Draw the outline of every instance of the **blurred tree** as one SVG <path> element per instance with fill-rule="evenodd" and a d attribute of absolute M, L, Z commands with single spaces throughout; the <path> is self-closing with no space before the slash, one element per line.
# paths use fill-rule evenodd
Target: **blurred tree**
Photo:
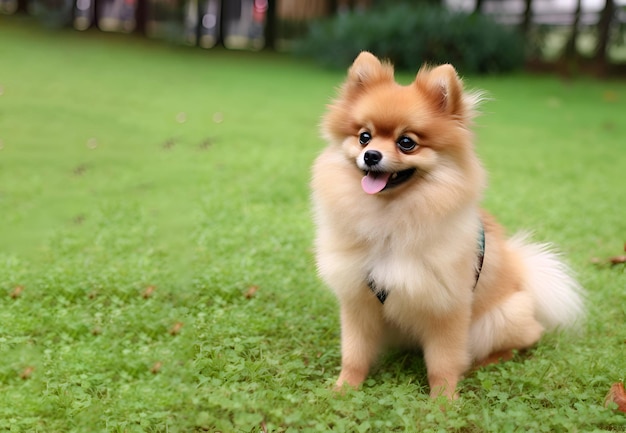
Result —
<path fill-rule="evenodd" d="M 414 4 L 421 4 L 440 5 L 445 6 L 445 0 L 373 0 L 373 3 L 376 5 L 384 6 L 402 3 L 411 5 Z M 372 0 L 365 1 L 361 0 L 361 3 L 372 3 Z M 342 3 L 342 0 L 339 0 L 339 3 Z M 349 0 L 343 0 L 344 3 Z"/>
<path fill-rule="evenodd" d="M 594 56 L 594 60 L 597 62 L 601 72 L 605 71 L 608 65 L 608 56 L 607 47 L 608 49 L 611 26 L 615 13 L 615 5 L 614 0 L 605 0 L 605 4 L 603 10 L 601 11 L 600 18 L 598 22 L 598 39 Z"/>
<path fill-rule="evenodd" d="M 265 48 L 267 49 L 274 50 L 276 47 L 276 37 L 277 15 L 277 0 L 268 0 L 267 8 L 266 23 L 264 31 L 265 31 Z"/>
<path fill-rule="evenodd" d="M 526 37 L 528 36 L 531 27 L 532 21 L 532 0 L 524 0 L 524 9 L 522 22 L 521 27 L 522 34 Z"/>
<path fill-rule="evenodd" d="M 578 54 L 576 44 L 579 32 L 579 28 L 582 9 L 582 0 L 576 0 L 576 7 L 574 15 L 574 19 L 570 35 L 564 49 L 563 56 L 564 60 L 577 60 Z"/>
<path fill-rule="evenodd" d="M 482 12 L 482 9 L 484 2 L 483 0 L 476 0 L 475 3 L 473 12 L 474 14 L 478 14 Z"/>

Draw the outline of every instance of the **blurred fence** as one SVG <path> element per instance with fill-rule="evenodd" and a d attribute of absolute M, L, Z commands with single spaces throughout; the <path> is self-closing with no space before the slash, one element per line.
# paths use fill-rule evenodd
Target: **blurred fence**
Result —
<path fill-rule="evenodd" d="M 27 13 L 36 17 L 45 25 L 53 27 L 72 26 L 80 31 L 95 27 L 107 32 L 142 32 L 150 37 L 209 48 L 221 43 L 228 48 L 257 50 L 266 46 L 280 48 L 288 47 L 291 41 L 305 33 L 307 21 L 327 15 L 338 8 L 349 6 L 350 1 L 309 0 L 121 0 L 0 0 L 0 14 Z M 355 2 L 366 5 L 367 1 Z"/>
<path fill-rule="evenodd" d="M 0 14 L 26 13 L 35 16 L 45 25 L 53 27 L 72 26 L 80 31 L 95 28 L 109 32 L 141 32 L 149 37 L 208 48 L 221 44 L 227 48 L 257 50 L 267 47 L 281 50 L 286 49 L 306 33 L 310 20 L 343 12 L 350 9 L 366 9 L 375 4 L 393 4 L 395 0 L 0 0 Z M 574 26 L 580 34 L 576 45 L 581 53 L 590 55 L 595 48 L 602 3 L 598 0 L 594 8 L 582 11 L 577 22 L 575 18 L 576 0 L 429 0 L 445 5 L 450 9 L 476 12 L 493 17 L 497 21 L 508 26 L 519 26 L 525 18 L 525 5 L 533 2 L 529 23 L 536 31 L 526 33 L 527 37 L 539 34 L 539 40 L 535 45 L 540 46 L 544 60 L 552 60 L 562 52 Z M 610 30 L 610 52 L 614 62 L 626 63 L 626 0 L 616 0 L 616 7 Z"/>

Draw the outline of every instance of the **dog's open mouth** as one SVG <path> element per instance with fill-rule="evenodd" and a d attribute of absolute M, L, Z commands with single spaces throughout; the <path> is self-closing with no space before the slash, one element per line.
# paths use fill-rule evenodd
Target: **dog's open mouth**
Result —
<path fill-rule="evenodd" d="M 417 171 L 414 167 L 413 168 L 393 173 L 386 172 L 366 171 L 361 183 L 364 191 L 369 194 L 375 194 L 386 189 L 395 187 L 405 182 Z"/>

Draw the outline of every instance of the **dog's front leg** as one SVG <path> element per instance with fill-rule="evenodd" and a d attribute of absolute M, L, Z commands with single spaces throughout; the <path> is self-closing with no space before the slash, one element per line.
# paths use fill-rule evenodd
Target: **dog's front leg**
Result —
<path fill-rule="evenodd" d="M 383 328 L 382 310 L 378 300 L 370 291 L 363 293 L 363 299 L 341 299 L 341 342 L 342 362 L 340 375 L 336 383 L 336 388 L 340 389 L 346 384 L 356 388 L 365 380 L 371 366 L 376 359 L 380 351 L 384 329 Z"/>
<path fill-rule="evenodd" d="M 427 369 L 431 397 L 445 396 L 450 399 L 457 399 L 455 391 L 458 382 L 469 367 L 471 361 L 468 349 L 470 312 L 467 312 L 456 312 L 454 316 L 433 318 L 430 326 L 424 338 L 423 350 Z"/>

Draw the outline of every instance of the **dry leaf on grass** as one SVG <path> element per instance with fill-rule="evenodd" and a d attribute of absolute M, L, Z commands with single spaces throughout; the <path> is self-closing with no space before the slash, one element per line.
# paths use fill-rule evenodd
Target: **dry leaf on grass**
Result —
<path fill-rule="evenodd" d="M 151 373 L 156 375 L 157 374 L 160 372 L 163 365 L 163 363 L 159 361 L 158 361 L 151 367 L 150 371 Z"/>
<path fill-rule="evenodd" d="M 12 299 L 16 299 L 20 297 L 24 289 L 25 288 L 21 285 L 17 285 L 19 286 L 15 286 L 13 290 L 11 291 L 10 296 Z"/>
<path fill-rule="evenodd" d="M 73 174 L 76 176 L 80 176 L 84 175 L 88 168 L 88 165 L 86 164 L 80 164 L 73 169 Z"/>
<path fill-rule="evenodd" d="M 146 287 L 142 294 L 143 299 L 147 299 L 151 297 L 154 293 L 156 289 L 156 286 L 152 285 L 150 285 Z"/>
<path fill-rule="evenodd" d="M 614 265 L 626 263 L 626 255 L 622 255 L 620 256 L 611 257 L 608 261 L 612 264 L 610 265 Z"/>
<path fill-rule="evenodd" d="M 35 367 L 31 366 L 27 366 L 20 374 L 19 377 L 23 380 L 27 380 L 31 378 L 35 370 Z"/>
<path fill-rule="evenodd" d="M 617 410 L 626 413 L 626 391 L 624 387 L 624 384 L 620 382 L 615 382 L 611 387 L 605 399 L 605 408 L 612 402 L 617 403 Z"/>
<path fill-rule="evenodd" d="M 165 149 L 169 149 L 173 148 L 176 144 L 176 139 L 172 138 L 168 138 L 162 145 L 162 147 Z"/>
<path fill-rule="evenodd" d="M 257 285 L 254 285 L 250 286 L 245 294 L 245 298 L 248 299 L 250 299 L 255 296 L 255 295 L 259 288 Z"/>
<path fill-rule="evenodd" d="M 176 322 L 169 331 L 169 334 L 173 336 L 177 335 L 181 332 L 182 328 L 185 325 L 181 322 Z"/>
<path fill-rule="evenodd" d="M 603 259 L 596 257 L 592 257 L 590 260 L 591 263 L 600 267 L 607 265 L 613 266 L 626 263 L 626 255 L 619 255 Z M 624 245 L 624 251 L 626 251 L 626 242 Z"/>

